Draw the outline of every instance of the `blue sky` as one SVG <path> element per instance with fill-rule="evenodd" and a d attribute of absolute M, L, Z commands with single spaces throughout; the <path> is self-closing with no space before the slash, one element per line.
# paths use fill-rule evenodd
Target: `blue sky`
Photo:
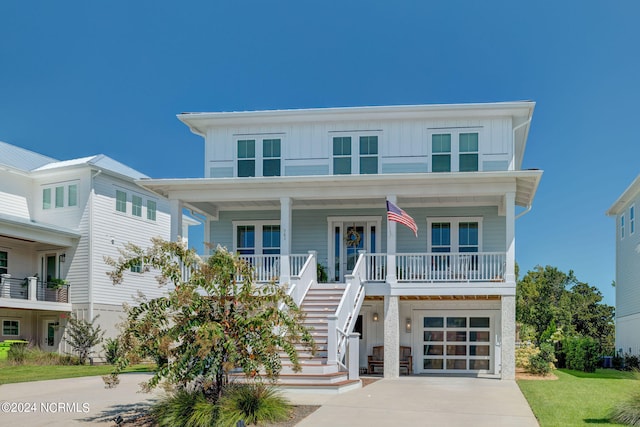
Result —
<path fill-rule="evenodd" d="M 153 177 L 203 177 L 203 142 L 176 119 L 175 114 L 187 111 L 224 111 L 373 105 L 451 103 L 533 100 L 537 103 L 523 167 L 545 170 L 532 211 L 517 221 L 517 260 L 523 273 L 538 264 L 573 270 L 580 280 L 599 287 L 610 305 L 614 303 L 615 254 L 614 221 L 603 213 L 640 172 L 640 140 L 636 137 L 640 95 L 639 4 L 636 0 L 543 2 L 488 1 L 211 1 L 49 1 L 0 1 L 0 140 L 61 159 L 104 153 Z"/>

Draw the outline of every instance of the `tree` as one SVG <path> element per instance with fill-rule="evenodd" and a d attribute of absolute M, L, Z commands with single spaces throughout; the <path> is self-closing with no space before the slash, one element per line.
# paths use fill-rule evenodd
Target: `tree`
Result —
<path fill-rule="evenodd" d="M 67 335 L 66 341 L 78 355 L 80 364 L 84 365 L 89 355 L 93 353 L 93 347 L 100 343 L 102 340 L 105 332 L 101 329 L 100 325 L 94 325 L 95 320 L 100 316 L 94 317 L 90 322 L 83 319 L 78 319 L 73 313 L 68 320 L 66 331 Z"/>
<path fill-rule="evenodd" d="M 536 342 L 544 341 L 545 330 L 549 336 L 558 327 L 567 335 L 577 334 L 595 339 L 602 353 L 609 353 L 613 352 L 614 328 L 614 307 L 602 303 L 602 295 L 597 288 L 577 280 L 572 270 L 567 274 L 560 271 L 555 267 L 548 266 L 544 267 L 537 266 L 533 271 L 529 271 L 517 285 L 516 308 L 516 320 L 526 329 L 533 328 Z"/>
<path fill-rule="evenodd" d="M 180 242 L 169 242 L 154 238 L 152 247 L 145 251 L 134 245 L 127 245 L 118 261 L 107 259 L 114 269 L 110 274 L 114 284 L 123 283 L 123 273 L 133 265 L 144 265 L 144 273 L 153 270 L 159 271 L 158 282 L 167 288 L 167 295 L 151 300 L 143 300 L 137 307 L 127 307 L 127 318 L 120 338 L 122 353 L 116 372 L 128 363 L 151 357 L 157 361 L 157 370 L 146 386 L 151 389 L 164 379 L 180 389 L 200 390 L 211 400 L 217 400 L 221 394 L 230 370 L 239 369 L 251 378 L 263 375 L 270 379 L 276 378 L 281 369 L 280 352 L 285 352 L 294 366 L 294 370 L 300 370 L 295 343 L 304 343 L 314 352 L 315 348 L 310 332 L 302 325 L 303 314 L 283 287 L 275 283 L 255 286 L 252 281 L 252 267 L 220 246 L 205 262 Z"/>

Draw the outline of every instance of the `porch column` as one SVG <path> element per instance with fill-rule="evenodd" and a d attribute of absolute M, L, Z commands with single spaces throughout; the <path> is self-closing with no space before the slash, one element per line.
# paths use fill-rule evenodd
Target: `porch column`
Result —
<path fill-rule="evenodd" d="M 515 295 L 507 295 L 501 297 L 501 359 L 501 379 L 506 380 L 511 380 L 515 379 L 515 333 L 516 329 L 515 314 Z"/>
<path fill-rule="evenodd" d="M 35 277 L 29 277 L 27 278 L 28 282 L 28 299 L 32 301 L 36 301 L 37 299 L 37 278 Z M 44 299 L 44 294 L 43 297 Z"/>
<path fill-rule="evenodd" d="M 169 201 L 170 205 L 171 224 L 170 235 L 170 240 L 173 242 L 177 241 L 179 236 L 181 236 L 182 232 L 183 209 L 183 205 L 182 200 L 172 199 Z"/>
<path fill-rule="evenodd" d="M 384 298 L 384 378 L 399 378 L 399 296 L 387 295 Z"/>
<path fill-rule="evenodd" d="M 510 192 L 505 194 L 505 205 L 506 239 L 506 254 L 505 277 L 505 281 L 507 285 L 515 286 L 515 205 L 515 192 Z"/>
<path fill-rule="evenodd" d="M 291 246 L 292 211 L 292 207 L 291 198 L 287 197 L 282 197 L 280 200 L 281 205 L 280 218 L 280 254 L 281 258 L 280 275 L 280 284 L 289 284 L 291 280 L 290 262 Z"/>
<path fill-rule="evenodd" d="M 392 288 L 397 283 L 396 266 L 396 236 L 397 223 L 394 221 L 387 221 L 387 260 L 386 281 Z M 395 204 L 397 204 L 397 197 L 394 195 L 388 195 L 386 199 Z"/>

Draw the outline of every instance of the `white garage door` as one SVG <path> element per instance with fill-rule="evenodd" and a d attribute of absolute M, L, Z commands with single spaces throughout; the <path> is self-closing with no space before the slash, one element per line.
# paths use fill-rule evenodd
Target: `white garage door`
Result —
<path fill-rule="evenodd" d="M 427 313 L 420 316 L 422 329 L 421 339 L 421 359 L 418 363 L 418 370 L 425 373 L 449 372 L 472 373 L 492 373 L 494 364 L 492 347 L 494 338 L 493 325 L 493 316 L 486 314 L 469 314 L 469 312 L 450 312 L 446 313 Z"/>

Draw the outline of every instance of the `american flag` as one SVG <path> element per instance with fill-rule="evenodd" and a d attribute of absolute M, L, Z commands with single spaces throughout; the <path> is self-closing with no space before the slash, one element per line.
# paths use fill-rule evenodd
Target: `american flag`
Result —
<path fill-rule="evenodd" d="M 417 232 L 418 228 L 416 223 L 412 217 L 393 203 L 387 200 L 387 217 L 389 221 L 394 221 L 402 224 L 406 226 L 412 230 L 417 238 Z"/>

